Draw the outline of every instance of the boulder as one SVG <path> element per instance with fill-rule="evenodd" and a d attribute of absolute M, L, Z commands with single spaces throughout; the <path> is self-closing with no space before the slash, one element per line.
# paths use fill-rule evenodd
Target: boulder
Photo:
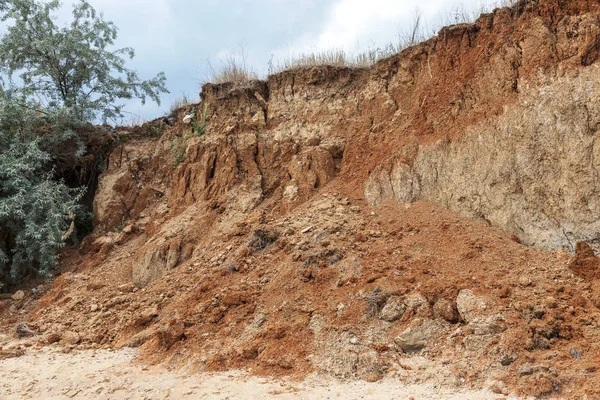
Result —
<path fill-rule="evenodd" d="M 395 344 L 405 352 L 416 352 L 426 347 L 430 340 L 438 334 L 443 329 L 443 325 L 440 322 L 432 320 L 424 320 L 421 324 L 407 329 L 394 339 Z"/>
<path fill-rule="evenodd" d="M 449 322 L 454 323 L 458 322 L 459 316 L 456 307 L 454 303 L 446 299 L 440 299 L 436 301 L 433 307 L 433 311 L 434 317 L 443 319 Z"/>
<path fill-rule="evenodd" d="M 461 290 L 458 296 L 456 301 L 457 307 L 458 312 L 462 320 L 468 323 L 474 319 L 481 316 L 487 308 L 487 304 L 483 297 L 475 295 L 471 290 Z"/>
<path fill-rule="evenodd" d="M 76 332 L 70 331 L 66 331 L 62 334 L 61 339 L 64 344 L 71 345 L 75 345 L 79 343 L 81 339 L 79 334 Z"/>
<path fill-rule="evenodd" d="M 380 312 L 380 319 L 389 322 L 393 322 L 399 320 L 405 312 L 406 308 L 405 304 L 402 299 L 397 296 L 391 296 L 386 302 L 384 306 Z"/>

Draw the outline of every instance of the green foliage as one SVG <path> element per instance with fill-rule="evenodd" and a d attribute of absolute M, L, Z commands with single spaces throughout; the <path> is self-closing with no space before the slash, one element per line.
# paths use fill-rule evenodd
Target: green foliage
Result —
<path fill-rule="evenodd" d="M 119 225 L 115 230 L 115 232 L 120 233 L 124 230 L 126 224 L 126 220 L 125 216 L 123 216 Z"/>
<path fill-rule="evenodd" d="M 196 111 L 193 112 L 192 117 L 191 123 L 192 129 L 192 134 L 186 136 L 186 140 L 192 137 L 198 137 L 202 136 L 206 133 L 207 117 L 208 104 L 205 105 L 200 115 L 200 121 L 198 122 Z"/>
<path fill-rule="evenodd" d="M 187 147 L 187 141 L 184 137 L 184 140 L 177 141 L 171 142 L 170 149 L 175 159 L 175 161 L 172 166 L 176 168 L 183 162 L 185 158 L 185 154 Z"/>
<path fill-rule="evenodd" d="M 113 120 L 123 117 L 122 106 L 115 102 L 125 99 L 140 98 L 143 104 L 148 97 L 160 105 L 159 93 L 168 91 L 165 86 L 166 78 L 162 72 L 152 79 L 145 81 L 141 80 L 136 71 L 126 68 L 124 57 L 134 58 L 134 50 L 130 48 L 111 50 L 117 37 L 117 27 L 112 23 L 103 19 L 86 0 L 81 0 L 73 6 L 73 21 L 63 28 L 56 25 L 53 15 L 60 9 L 60 2 L 56 0 L 45 2 L 33 0 L 0 0 L 0 22 L 10 22 L 0 42 L 0 71 L 12 78 L 15 74 L 20 78 L 24 90 L 37 100 L 42 108 L 52 110 L 64 109 L 82 121 Z"/>
<path fill-rule="evenodd" d="M 75 211 L 75 226 L 78 237 L 82 237 L 89 233 L 93 231 L 93 221 L 94 213 L 81 207 Z"/>
<path fill-rule="evenodd" d="M 164 128 L 165 124 L 161 120 L 161 122 L 154 124 L 150 124 L 145 128 L 144 133 L 145 136 L 151 138 L 158 138 L 162 136 L 164 132 Z"/>
<path fill-rule="evenodd" d="M 57 249 L 63 246 L 74 215 L 78 208 L 77 203 L 84 191 L 78 189 L 70 189 L 65 184 L 54 179 L 51 168 L 51 156 L 41 148 L 44 141 L 52 142 L 61 138 L 62 134 L 49 134 L 47 138 L 42 139 L 37 131 L 46 126 L 62 127 L 64 122 L 63 117 L 60 113 L 42 115 L 24 106 L 23 99 L 0 89 L 0 240 L 0 283 L 14 283 L 35 271 L 45 276 L 51 268 L 56 267 Z"/>

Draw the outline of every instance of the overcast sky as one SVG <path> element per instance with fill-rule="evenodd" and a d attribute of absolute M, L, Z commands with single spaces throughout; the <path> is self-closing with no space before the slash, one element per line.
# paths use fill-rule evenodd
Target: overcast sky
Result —
<path fill-rule="evenodd" d="M 452 9 L 458 6 L 474 12 L 484 6 L 490 7 L 495 0 L 274 0 L 88 0 L 97 10 L 104 13 L 105 19 L 115 22 L 119 29 L 118 47 L 134 47 L 137 56 L 128 63 L 130 67 L 137 69 L 143 79 L 150 78 L 160 71 L 165 72 L 170 93 L 163 95 L 161 107 L 150 103 L 143 107 L 137 101 L 128 105 L 128 110 L 144 119 L 151 119 L 166 113 L 175 99 L 184 95 L 193 100 L 198 99 L 200 84 L 206 77 L 207 61 L 217 66 L 220 59 L 230 53 L 239 53 L 240 46 L 245 48 L 248 63 L 262 76 L 266 75 L 270 58 L 274 60 L 317 49 L 339 48 L 353 52 L 397 42 L 398 33 L 410 29 L 411 19 L 418 7 L 430 32 L 452 19 Z M 61 19 L 70 13 L 71 5 L 77 0 L 65 0 Z"/>

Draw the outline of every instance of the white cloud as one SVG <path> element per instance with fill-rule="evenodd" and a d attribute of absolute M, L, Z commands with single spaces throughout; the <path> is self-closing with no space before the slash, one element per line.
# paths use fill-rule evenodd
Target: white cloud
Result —
<path fill-rule="evenodd" d="M 431 0 L 409 1 L 387 0 L 338 0 L 331 8 L 326 22 L 317 33 L 304 34 L 294 43 L 290 47 L 276 51 L 276 55 L 284 57 L 300 53 L 331 49 L 342 49 L 347 52 L 353 53 L 377 46 L 384 46 L 390 43 L 397 44 L 399 35 L 410 30 L 416 10 L 420 12 L 423 17 L 422 22 L 428 34 L 434 32 L 439 26 L 443 16 L 451 14 L 450 10 L 456 7 L 463 7 L 468 10 L 479 10 L 484 3 L 492 3 L 496 0 L 468 0 L 464 1 L 450 0 Z"/>

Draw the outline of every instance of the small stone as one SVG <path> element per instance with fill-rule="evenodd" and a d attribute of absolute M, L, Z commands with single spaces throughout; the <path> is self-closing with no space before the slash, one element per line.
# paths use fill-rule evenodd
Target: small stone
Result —
<path fill-rule="evenodd" d="M 499 357 L 499 361 L 502 366 L 507 366 L 513 363 L 517 360 L 518 356 L 516 354 L 512 353 L 504 353 Z"/>
<path fill-rule="evenodd" d="M 454 323 L 458 322 L 459 316 L 455 306 L 452 302 L 446 299 L 440 299 L 433 305 L 433 313 L 436 318 L 441 318 L 449 322 Z"/>
<path fill-rule="evenodd" d="M 304 234 L 305 233 L 311 232 L 310 231 L 314 228 L 312 226 L 305 228 L 300 232 Z"/>
<path fill-rule="evenodd" d="M 501 315 L 496 315 L 494 316 L 485 317 L 477 318 L 473 319 L 469 324 L 469 328 L 471 328 L 474 335 L 488 335 L 502 333 L 507 329 L 507 326 Z"/>
<path fill-rule="evenodd" d="M 511 293 L 511 290 L 509 286 L 503 285 L 498 291 L 498 297 L 501 298 L 506 298 L 510 297 Z"/>
<path fill-rule="evenodd" d="M 75 345 L 79 343 L 81 339 L 79 334 L 75 332 L 71 331 L 67 331 L 63 333 L 62 338 L 61 338 L 63 343 L 70 345 Z"/>
<path fill-rule="evenodd" d="M 91 305 L 90 306 L 90 312 L 94 312 L 98 311 L 99 307 L 97 304 L 93 304 Z"/>
<path fill-rule="evenodd" d="M 407 298 L 403 301 L 405 305 L 408 310 L 413 310 L 418 308 L 428 303 L 427 299 L 420 293 L 416 292 L 415 292 L 406 297 Z"/>
<path fill-rule="evenodd" d="M 25 292 L 22 290 L 18 290 L 20 291 L 15 292 L 11 297 L 12 300 L 19 301 L 25 298 Z"/>
<path fill-rule="evenodd" d="M 552 309 L 557 307 L 558 306 L 557 301 L 554 297 L 548 297 L 543 300 L 543 304 L 548 308 L 550 308 Z"/>
<path fill-rule="evenodd" d="M 368 374 L 365 379 L 367 382 L 372 383 L 376 382 L 382 379 L 381 376 L 375 373 L 372 372 Z"/>
<path fill-rule="evenodd" d="M 45 340 L 46 343 L 50 345 L 58 342 L 61 340 L 61 336 L 60 334 L 56 332 L 53 332 L 48 334 Z"/>
<path fill-rule="evenodd" d="M 533 369 L 531 365 L 529 364 L 525 364 L 521 366 L 518 371 L 519 376 L 533 375 Z"/>
<path fill-rule="evenodd" d="M 532 280 L 527 277 L 523 276 L 519 278 L 519 284 L 524 287 L 528 287 L 532 285 Z"/>
<path fill-rule="evenodd" d="M 388 322 L 392 322 L 396 321 L 400 319 L 404 313 L 406 309 L 404 302 L 397 296 L 391 296 L 386 302 L 384 306 L 380 312 L 380 319 Z"/>

